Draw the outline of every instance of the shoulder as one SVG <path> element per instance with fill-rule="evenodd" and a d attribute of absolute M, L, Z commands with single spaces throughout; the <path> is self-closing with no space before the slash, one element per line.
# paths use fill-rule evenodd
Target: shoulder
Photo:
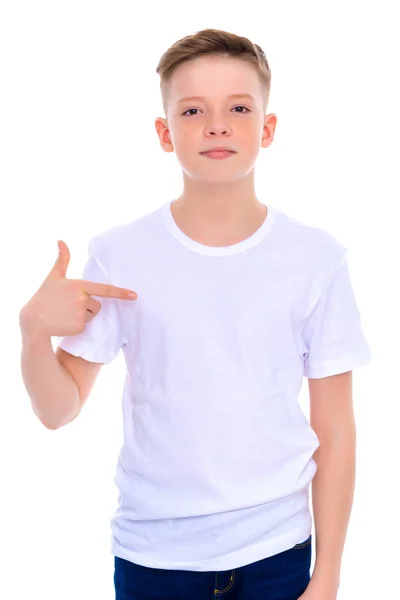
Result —
<path fill-rule="evenodd" d="M 98 259 L 104 264 L 109 263 L 119 264 L 126 258 L 132 255 L 136 248 L 143 248 L 145 243 L 151 237 L 150 234 L 156 232 L 160 208 L 133 220 L 112 226 L 91 237 L 89 241 L 89 251 L 95 254 Z"/>
<path fill-rule="evenodd" d="M 279 210 L 276 221 L 280 241 L 281 239 L 286 248 L 291 248 L 294 254 L 310 263 L 317 265 L 330 265 L 336 266 L 342 263 L 346 256 L 348 251 L 347 246 L 333 234 L 325 229 L 317 226 L 308 224 L 301 220 L 289 214 Z"/>

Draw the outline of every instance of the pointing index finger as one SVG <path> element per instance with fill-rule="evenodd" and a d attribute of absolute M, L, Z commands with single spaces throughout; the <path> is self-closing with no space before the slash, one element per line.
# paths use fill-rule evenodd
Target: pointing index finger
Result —
<path fill-rule="evenodd" d="M 102 297 L 108 297 L 122 299 L 137 299 L 137 294 L 132 290 L 111 285 L 112 284 L 96 283 L 88 281 L 83 281 L 84 286 L 83 291 L 89 295 L 94 295 Z"/>

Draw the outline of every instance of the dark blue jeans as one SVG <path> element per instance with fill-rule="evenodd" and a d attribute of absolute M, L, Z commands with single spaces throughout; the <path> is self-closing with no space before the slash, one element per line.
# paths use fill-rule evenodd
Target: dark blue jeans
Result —
<path fill-rule="evenodd" d="M 310 572 L 312 549 L 312 534 L 308 539 L 290 549 L 250 564 L 228 571 L 205 572 L 151 568 L 139 565 L 115 556 L 114 580 L 116 600 L 280 600 L 297 600 L 306 589 L 310 580 Z"/>

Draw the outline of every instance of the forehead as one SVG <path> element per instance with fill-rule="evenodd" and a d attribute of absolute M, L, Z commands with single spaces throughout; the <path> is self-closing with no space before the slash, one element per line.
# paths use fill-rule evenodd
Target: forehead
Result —
<path fill-rule="evenodd" d="M 260 81 L 255 66 L 244 60 L 231 57 L 207 56 L 187 61 L 177 67 L 171 78 L 169 89 L 171 98 L 177 103 L 182 97 L 195 96 L 228 96 L 236 94 L 249 94 L 255 97 L 260 93 Z"/>

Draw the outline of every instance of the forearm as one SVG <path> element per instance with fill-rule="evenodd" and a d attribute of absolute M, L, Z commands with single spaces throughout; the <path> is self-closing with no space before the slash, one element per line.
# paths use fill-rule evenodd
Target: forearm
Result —
<path fill-rule="evenodd" d="M 79 405 L 79 394 L 77 385 L 71 374 L 67 370 L 58 360 L 53 350 L 50 338 L 32 339 L 22 331 L 21 370 L 24 384 L 30 398 L 33 410 L 43 424 L 50 429 L 56 428 L 70 420 L 77 414 Z"/>
<path fill-rule="evenodd" d="M 356 435 L 355 424 L 350 429 L 334 439 L 321 443 L 314 456 L 318 469 L 312 481 L 312 499 L 316 541 L 316 560 L 312 580 L 327 583 L 331 582 L 333 586 L 339 588 L 342 556 L 353 502 L 356 470 Z"/>

